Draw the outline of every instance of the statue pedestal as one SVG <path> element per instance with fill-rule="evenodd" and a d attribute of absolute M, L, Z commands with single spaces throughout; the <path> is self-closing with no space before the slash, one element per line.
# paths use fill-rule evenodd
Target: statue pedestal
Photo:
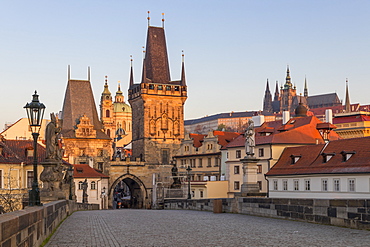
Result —
<path fill-rule="evenodd" d="M 258 171 L 257 162 L 260 160 L 253 157 L 248 156 L 240 160 L 242 162 L 243 166 L 243 183 L 241 186 L 241 196 L 258 196 L 260 192 L 259 186 L 257 182 L 257 169 Z"/>
<path fill-rule="evenodd" d="M 45 203 L 62 199 L 66 199 L 69 191 L 63 185 L 63 179 L 64 175 L 63 170 L 63 166 L 61 161 L 53 160 L 46 160 L 46 162 L 42 162 L 44 169 L 40 175 L 40 179 L 43 183 L 43 187 L 40 192 L 41 201 Z"/>

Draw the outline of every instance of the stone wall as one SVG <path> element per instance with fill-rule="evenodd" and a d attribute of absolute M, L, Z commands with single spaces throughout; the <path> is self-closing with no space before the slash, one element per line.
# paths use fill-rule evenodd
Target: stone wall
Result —
<path fill-rule="evenodd" d="M 302 199 L 258 198 L 228 198 L 222 199 L 222 212 L 246 214 L 250 215 L 299 220 L 315 223 L 325 224 L 355 228 L 360 229 L 370 229 L 370 200 L 360 199 Z M 214 199 L 205 199 L 201 200 L 165 200 L 164 209 L 185 209 L 198 210 L 213 211 Z"/>
<path fill-rule="evenodd" d="M 0 246 L 40 246 L 43 241 L 48 237 L 59 224 L 64 219 L 75 211 L 82 210 L 94 210 L 99 209 L 99 205 L 91 204 L 83 204 L 72 201 L 63 200 L 53 202 L 40 206 L 28 207 L 22 210 L 12 212 L 0 215 Z"/>

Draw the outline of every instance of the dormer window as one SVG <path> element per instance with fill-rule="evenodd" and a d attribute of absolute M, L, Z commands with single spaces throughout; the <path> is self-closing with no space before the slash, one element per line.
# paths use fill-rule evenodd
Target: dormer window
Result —
<path fill-rule="evenodd" d="M 323 159 L 323 163 L 327 163 L 334 155 L 335 157 L 335 153 L 322 153 Z"/>
<path fill-rule="evenodd" d="M 82 168 L 78 168 L 76 169 L 77 173 L 83 173 L 83 169 Z"/>
<path fill-rule="evenodd" d="M 26 151 L 26 157 L 33 157 L 33 148 L 27 148 Z"/>
<path fill-rule="evenodd" d="M 344 151 L 341 152 L 342 156 L 342 162 L 345 162 L 349 160 L 355 153 L 354 151 L 348 151 L 350 152 Z"/>
<path fill-rule="evenodd" d="M 301 157 L 300 155 L 292 155 L 290 156 L 291 160 L 291 163 L 292 165 L 297 163 L 298 161 Z"/>

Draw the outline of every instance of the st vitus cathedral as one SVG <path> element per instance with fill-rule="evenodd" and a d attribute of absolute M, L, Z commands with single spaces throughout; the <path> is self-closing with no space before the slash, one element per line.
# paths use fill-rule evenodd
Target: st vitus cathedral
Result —
<path fill-rule="evenodd" d="M 289 67 L 287 67 L 285 83 L 281 87 L 279 92 L 278 82 L 276 82 L 276 86 L 273 100 L 269 87 L 269 83 L 267 79 L 267 81 L 264 99 L 263 102 L 263 111 L 266 113 L 281 113 L 285 111 L 293 112 L 297 107 L 300 103 L 308 109 L 320 108 L 327 107 L 337 106 L 342 104 L 338 97 L 336 93 L 323 94 L 311 96 L 308 96 L 308 91 L 307 82 L 305 78 L 304 91 L 304 95 L 297 95 L 296 87 L 291 81 L 290 71 Z"/>

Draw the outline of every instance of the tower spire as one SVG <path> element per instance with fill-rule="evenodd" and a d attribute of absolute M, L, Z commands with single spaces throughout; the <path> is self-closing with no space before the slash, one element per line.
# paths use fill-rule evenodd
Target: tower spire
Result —
<path fill-rule="evenodd" d="M 181 86 L 186 86 L 185 70 L 184 61 L 184 52 L 182 49 L 182 64 L 181 79 Z"/>
<path fill-rule="evenodd" d="M 88 81 L 90 81 L 90 66 L 88 66 Z"/>
<path fill-rule="evenodd" d="M 291 77 L 290 78 L 290 73 L 289 64 L 287 67 L 286 78 L 286 82 L 284 86 L 284 89 L 288 89 L 292 88 Z"/>
<path fill-rule="evenodd" d="M 345 107 L 345 112 L 347 113 L 351 112 L 350 103 L 349 93 L 348 84 L 348 78 L 346 78 L 346 92 Z"/>
<path fill-rule="evenodd" d="M 264 100 L 263 107 L 263 111 L 267 112 L 271 112 L 273 111 L 272 102 L 272 98 L 269 88 L 269 82 L 267 78 L 266 87 Z"/>
<path fill-rule="evenodd" d="M 308 90 L 306 77 L 305 75 L 305 79 L 304 92 L 304 97 L 307 98 L 308 96 Z"/>
<path fill-rule="evenodd" d="M 274 101 L 278 101 L 279 99 L 279 89 L 278 82 L 276 79 L 276 84 L 274 96 Z"/>
<path fill-rule="evenodd" d="M 130 83 L 129 87 L 132 87 L 134 85 L 134 81 L 133 68 L 133 62 L 132 55 L 130 55 Z"/>
<path fill-rule="evenodd" d="M 164 24 L 165 20 L 164 17 L 164 13 L 162 13 L 162 28 L 164 28 Z"/>

